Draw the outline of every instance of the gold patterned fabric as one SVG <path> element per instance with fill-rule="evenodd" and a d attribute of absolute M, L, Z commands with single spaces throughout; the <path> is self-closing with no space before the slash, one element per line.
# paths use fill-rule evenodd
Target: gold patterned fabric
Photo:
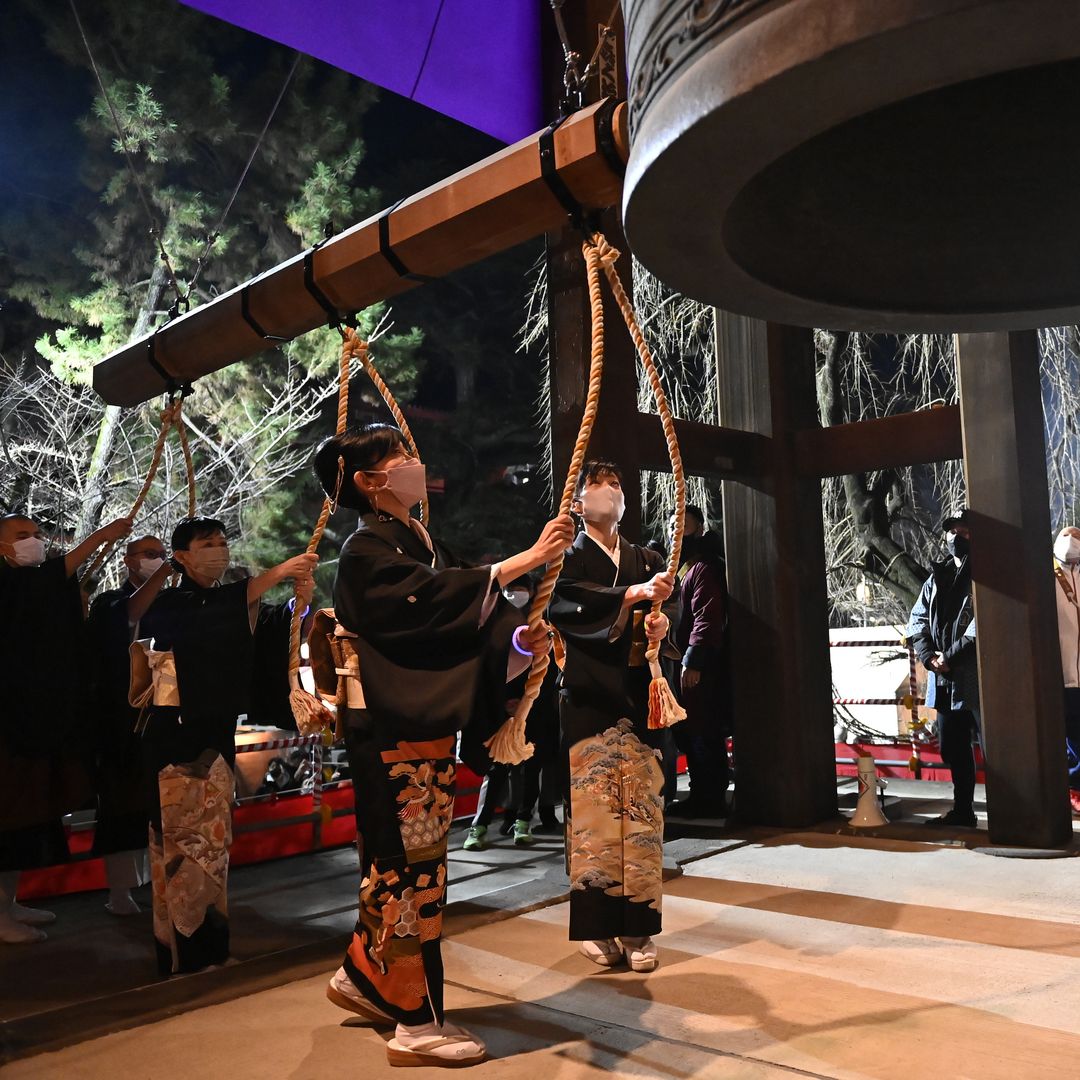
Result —
<path fill-rule="evenodd" d="M 165 766 L 158 774 L 162 828 L 151 827 L 149 843 L 152 879 L 154 932 L 161 962 L 168 956 L 168 972 L 193 971 L 214 963 L 224 963 L 228 955 L 227 884 L 234 776 L 220 753 L 209 749 L 194 762 Z"/>
<path fill-rule="evenodd" d="M 571 895 L 570 932 L 571 940 L 597 940 L 620 936 L 644 936 L 659 933 L 662 902 L 663 775 L 657 752 L 641 741 L 627 719 L 599 733 L 579 741 L 570 748 L 570 827 L 569 831 Z"/>
<path fill-rule="evenodd" d="M 453 737 L 422 742 L 397 741 L 391 747 L 360 739 L 349 742 L 350 764 L 353 770 L 362 871 L 357 925 L 343 965 L 354 984 L 368 1000 L 403 1023 L 416 1024 L 442 1017 L 442 966 L 440 940 L 447 879 L 446 866 L 447 837 L 453 814 L 455 767 Z"/>

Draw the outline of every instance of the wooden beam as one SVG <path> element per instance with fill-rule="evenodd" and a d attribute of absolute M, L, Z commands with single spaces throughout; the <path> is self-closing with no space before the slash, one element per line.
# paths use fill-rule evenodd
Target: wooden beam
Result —
<path fill-rule="evenodd" d="M 380 217 L 386 216 L 392 253 L 415 275 L 439 277 L 563 225 L 568 214 L 542 176 L 536 135 L 507 148 L 410 198 L 387 214 L 375 215 L 316 248 L 312 257 L 313 282 L 342 313 L 355 312 L 415 286 L 417 280 L 401 276 L 380 249 Z M 304 252 L 110 355 L 94 368 L 94 388 L 109 404 L 134 405 L 166 390 L 168 377 L 186 383 L 267 349 L 268 343 L 243 317 L 244 296 L 251 319 L 269 335 L 287 340 L 325 324 L 328 316 L 304 284 Z M 625 105 L 602 102 L 574 114 L 554 134 L 555 165 L 559 176 L 576 201 L 588 208 L 606 208 L 617 203 L 622 193 L 618 161 L 625 162 L 628 152 Z"/>
<path fill-rule="evenodd" d="M 1073 837 L 1068 799 L 1062 681 L 1055 597 L 1049 550 L 1051 534 L 1037 332 L 959 334 L 957 348 L 968 503 L 972 518 L 971 555 L 982 725 L 985 743 L 990 840 L 1000 844 L 1046 847 L 1065 844 Z"/>
<path fill-rule="evenodd" d="M 820 481 L 799 471 L 796 432 L 815 424 L 816 408 L 810 332 L 717 312 L 717 341 L 721 423 L 771 440 L 772 490 L 761 490 L 733 480 L 723 484 L 723 518 L 728 571 L 733 727 L 737 766 L 734 814 L 742 822 L 792 827 L 815 823 L 837 814 L 824 546 Z"/>
<path fill-rule="evenodd" d="M 738 479 L 756 486 L 768 483 L 771 458 L 771 441 L 758 433 L 676 418 L 675 425 L 685 472 L 689 475 L 703 476 L 715 479 Z M 641 468 L 657 471 L 670 471 L 670 461 L 661 423 L 657 414 L 636 413 L 635 431 Z"/>
<path fill-rule="evenodd" d="M 801 474 L 821 477 L 866 472 L 874 470 L 957 459 L 964 456 L 959 406 L 947 406 L 824 428 L 814 427 L 799 431 L 796 436 L 798 467 Z"/>

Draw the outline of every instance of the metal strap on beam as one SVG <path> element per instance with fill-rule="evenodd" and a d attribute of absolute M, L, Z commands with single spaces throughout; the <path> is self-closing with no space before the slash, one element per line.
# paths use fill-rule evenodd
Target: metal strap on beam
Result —
<path fill-rule="evenodd" d="M 390 250 L 398 265 L 387 256 L 388 231 L 379 214 L 338 234 L 319 247 L 309 270 L 310 281 L 337 312 L 355 312 L 417 286 L 417 278 L 440 277 L 564 225 L 566 212 L 542 175 L 537 135 L 505 149 L 411 197 L 393 213 L 394 243 Z M 299 255 L 158 329 L 155 336 L 156 362 L 178 382 L 187 382 L 262 351 L 267 345 L 258 318 L 252 323 L 251 311 L 273 312 L 275 336 L 287 340 L 324 324 L 327 313 L 304 282 L 304 255 Z M 553 135 L 560 179 L 576 203 L 588 209 L 613 207 L 621 198 L 622 176 L 612 167 L 612 155 L 625 162 L 628 152 L 625 105 L 601 102 L 569 117 Z M 106 357 L 94 370 L 94 388 L 110 404 L 135 405 L 164 391 L 165 378 L 147 363 L 146 336 Z"/>

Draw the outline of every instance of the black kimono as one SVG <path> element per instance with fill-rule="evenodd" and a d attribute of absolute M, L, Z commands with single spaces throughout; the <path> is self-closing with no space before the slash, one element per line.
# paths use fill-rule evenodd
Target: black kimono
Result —
<path fill-rule="evenodd" d="M 4 772 L 4 789 L 0 809 L 0 872 L 27 869 L 64 862 L 69 854 L 60 818 L 92 800 L 92 789 L 87 762 L 91 745 L 85 631 L 77 577 L 66 573 L 64 558 L 53 558 L 36 567 L 13 567 L 0 558 L 0 675 L 4 697 L 0 713 L 0 758 Z"/>
<path fill-rule="evenodd" d="M 582 531 L 567 554 L 550 604 L 549 617 L 564 639 L 566 655 L 560 690 L 560 720 L 570 779 L 568 843 L 570 850 L 570 940 L 591 940 L 650 936 L 661 929 L 663 814 L 663 772 L 658 756 L 664 733 L 647 729 L 650 672 L 645 656 L 644 618 L 651 606 L 644 601 L 623 614 L 621 605 L 627 587 L 645 582 L 666 568 L 661 555 L 620 538 L 618 567 L 603 547 Z M 673 626 L 677 621 L 677 593 L 663 608 Z"/>
<path fill-rule="evenodd" d="M 151 809 L 150 848 L 154 923 L 159 969 L 163 974 L 195 971 L 228 959 L 229 939 L 226 896 L 237 717 L 247 711 L 251 672 L 252 636 L 246 580 L 212 588 L 202 588 L 185 576 L 177 588 L 162 591 L 138 626 L 139 639 L 152 639 L 153 659 L 159 666 L 142 740 L 147 802 Z"/>
<path fill-rule="evenodd" d="M 88 620 L 91 650 L 94 661 L 94 693 L 96 740 L 95 785 L 98 803 L 93 853 L 99 856 L 142 849 L 147 846 L 147 828 L 150 817 L 142 771 L 141 737 L 137 729 L 139 711 L 129 704 L 130 663 L 129 652 L 133 631 L 128 622 L 127 604 L 136 587 L 127 579 L 120 588 L 99 594 L 91 604 Z"/>
<path fill-rule="evenodd" d="M 342 549 L 334 591 L 336 620 L 354 639 L 359 665 L 342 718 L 354 787 L 362 882 L 357 925 L 343 965 L 354 985 L 368 1000 L 400 1022 L 413 1025 L 443 1020 L 443 973 L 440 947 L 442 910 L 445 902 L 447 835 L 453 815 L 456 733 L 463 728 L 463 757 L 483 769 L 482 742 L 501 721 L 509 637 L 519 619 L 513 608 L 500 600 L 491 567 L 467 567 L 420 529 L 387 515 L 367 514 Z"/>

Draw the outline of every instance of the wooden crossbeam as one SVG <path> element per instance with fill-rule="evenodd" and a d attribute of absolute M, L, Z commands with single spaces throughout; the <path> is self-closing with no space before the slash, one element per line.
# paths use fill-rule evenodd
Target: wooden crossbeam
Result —
<path fill-rule="evenodd" d="M 961 458 L 963 454 L 959 406 L 947 406 L 824 428 L 808 428 L 797 432 L 795 438 L 799 471 L 805 475 L 832 476 Z"/>
<path fill-rule="evenodd" d="M 541 171 L 540 133 L 507 148 L 411 197 L 386 214 L 376 215 L 352 227 L 315 249 L 310 261 L 314 284 L 341 313 L 352 313 L 417 286 L 416 277 L 440 277 L 563 225 L 569 216 Z M 276 338 L 290 339 L 327 323 L 327 314 L 305 284 L 305 252 L 109 355 L 95 367 L 93 385 L 110 405 L 135 405 L 167 390 L 168 379 L 183 384 L 264 350 L 271 344 L 253 326 Z M 553 138 L 555 171 L 572 198 L 586 209 L 606 208 L 618 202 L 622 190 L 621 167 L 629 154 L 625 103 L 613 107 L 609 100 L 579 111 L 557 128 Z M 381 217 L 391 253 L 389 259 L 380 244 Z M 402 266 L 415 276 L 401 276 Z"/>
<path fill-rule="evenodd" d="M 684 467 L 687 474 L 720 479 L 744 479 L 750 482 L 766 476 L 769 470 L 770 446 L 768 439 L 757 433 L 676 418 L 675 425 Z M 635 435 L 637 442 L 640 467 L 654 471 L 670 471 L 670 461 L 659 417 L 654 414 L 637 413 Z"/>
<path fill-rule="evenodd" d="M 803 475 L 826 477 L 961 458 L 962 446 L 959 406 L 949 406 L 826 428 L 805 428 L 794 433 L 798 470 Z M 687 474 L 737 480 L 765 488 L 773 465 L 773 440 L 759 433 L 685 420 L 675 420 L 684 464 Z M 670 469 L 660 421 L 655 415 L 638 413 L 635 432 L 643 468 L 664 472 Z"/>

